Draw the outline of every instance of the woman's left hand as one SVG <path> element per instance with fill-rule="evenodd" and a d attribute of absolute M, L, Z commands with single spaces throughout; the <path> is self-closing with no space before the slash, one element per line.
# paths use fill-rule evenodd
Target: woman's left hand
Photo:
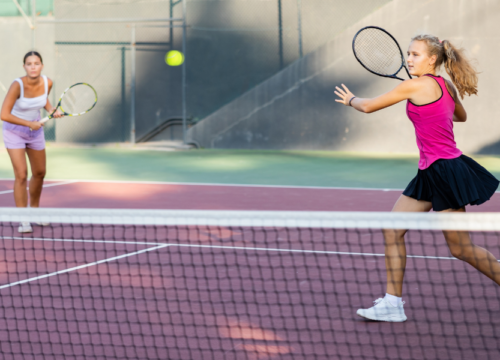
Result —
<path fill-rule="evenodd" d="M 64 115 L 58 108 L 52 115 L 53 118 L 60 118 L 64 116 Z"/>
<path fill-rule="evenodd" d="M 354 96 L 344 84 L 342 84 L 343 89 L 342 89 L 337 86 L 336 87 L 336 91 L 333 92 L 341 99 L 335 99 L 335 101 L 343 104 L 347 106 L 349 106 L 349 102 Z"/>

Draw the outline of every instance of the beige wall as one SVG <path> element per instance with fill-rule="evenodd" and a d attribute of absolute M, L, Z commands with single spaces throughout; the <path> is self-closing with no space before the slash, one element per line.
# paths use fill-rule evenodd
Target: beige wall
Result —
<path fill-rule="evenodd" d="M 370 24 L 384 27 L 396 37 L 405 52 L 412 36 L 421 32 L 429 32 L 466 48 L 471 56 L 477 60 L 479 74 L 479 96 L 473 96 L 462 101 L 469 115 L 467 123 L 455 125 L 457 144 L 466 153 L 500 153 L 500 108 L 497 104 L 497 85 L 500 80 L 500 73 L 497 69 L 498 47 L 500 36 L 500 0 L 424 0 L 418 1 L 394 0 L 349 28 L 323 47 L 292 64 L 281 72 L 206 118 L 189 130 L 189 138 L 206 148 L 323 149 L 349 151 L 408 152 L 413 153 L 417 151 L 414 130 L 405 113 L 405 103 L 400 104 L 373 114 L 362 114 L 335 103 L 334 86 L 344 82 L 358 97 L 372 97 L 389 90 L 398 84 L 397 80 L 386 79 L 370 74 L 359 65 L 352 53 L 352 39 L 357 30 Z"/>

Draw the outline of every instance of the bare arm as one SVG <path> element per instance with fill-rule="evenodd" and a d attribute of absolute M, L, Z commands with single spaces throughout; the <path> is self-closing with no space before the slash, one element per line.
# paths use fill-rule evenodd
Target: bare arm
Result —
<path fill-rule="evenodd" d="M 64 116 L 63 115 L 60 110 L 58 110 L 54 112 L 55 108 L 51 105 L 49 98 L 50 97 L 47 97 L 47 101 L 45 106 L 45 110 L 55 118 L 59 118 Z M 48 80 L 48 93 L 49 95 L 53 85 L 53 81 L 51 79 L 47 78 Z"/>
<path fill-rule="evenodd" d="M 51 113 L 55 110 L 54 109 L 50 102 L 49 97 L 47 97 L 47 101 L 45 107 L 44 106 L 45 110 L 49 113 Z M 48 80 L 48 93 L 49 95 L 52 88 L 53 84 L 53 83 L 51 79 L 47 78 Z"/>
<path fill-rule="evenodd" d="M 447 87 L 455 101 L 455 109 L 453 117 L 453 121 L 456 122 L 465 122 L 467 119 L 467 114 L 460 100 L 459 94 L 453 84 L 450 80 L 446 80 L 446 83 Z"/>
<path fill-rule="evenodd" d="M 344 84 L 342 84 L 343 89 L 336 87 L 337 91 L 334 92 L 340 99 L 334 100 L 345 105 L 350 105 L 360 112 L 371 113 L 385 108 L 407 99 L 411 99 L 412 95 L 416 92 L 419 86 L 418 79 L 414 79 L 412 80 L 407 80 L 401 83 L 392 90 L 375 98 L 359 98 L 354 96 Z"/>
<path fill-rule="evenodd" d="M 17 125 L 20 125 L 30 127 L 32 130 L 36 130 L 40 128 L 41 124 L 37 122 L 33 122 L 22 119 L 15 116 L 11 114 L 12 109 L 16 101 L 20 96 L 20 86 L 18 82 L 13 82 L 8 91 L 3 103 L 0 114 L 1 120 Z"/>

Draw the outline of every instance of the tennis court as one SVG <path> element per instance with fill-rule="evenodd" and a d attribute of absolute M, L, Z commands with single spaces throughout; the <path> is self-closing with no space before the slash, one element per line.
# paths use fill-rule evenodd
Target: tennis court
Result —
<path fill-rule="evenodd" d="M 500 189 L 500 131 L 494 97 L 500 80 L 495 64 L 499 50 L 492 45 L 499 36 L 500 4 L 494 1 L 404 0 L 40 0 L 36 1 L 4 0 L 0 5 L 2 127 L 0 136 L 0 359 L 16 360 L 161 359 L 175 360 L 488 359 L 500 359 Z M 27 185 L 23 176 L 25 154 L 30 156 Z"/>
<path fill-rule="evenodd" d="M 67 210 L 71 222 L 59 222 L 57 214 L 48 214 L 53 221 L 49 227 L 34 226 L 33 234 L 19 235 L 15 224 L 2 219 L 3 267 L 1 286 L 4 308 L 3 323 L 12 330 L 1 333 L 4 358 L 64 357 L 68 358 L 195 359 L 310 359 L 378 358 L 409 359 L 486 359 L 499 352 L 496 336 L 499 291 L 490 281 L 470 267 L 452 258 L 441 234 L 424 228 L 412 231 L 407 239 L 409 256 L 405 284 L 406 313 L 411 320 L 401 324 L 368 322 L 355 315 L 355 310 L 369 304 L 375 294 L 383 294 L 385 277 L 383 239 L 380 229 L 356 229 L 287 225 L 271 226 L 235 225 L 228 214 L 246 213 L 249 219 L 280 219 L 290 211 L 314 216 L 317 212 L 389 211 L 401 192 L 390 182 L 374 182 L 377 188 L 276 185 L 277 181 L 293 180 L 300 183 L 311 171 L 320 182 L 333 172 L 332 184 L 349 182 L 342 174 L 361 172 L 363 160 L 368 169 L 397 167 L 398 159 L 357 158 L 350 162 L 355 171 L 348 169 L 349 156 L 336 154 L 296 154 L 274 152 L 266 164 L 260 152 L 163 152 L 185 166 L 157 168 L 155 177 L 189 179 L 190 157 L 195 155 L 200 163 L 220 163 L 205 174 L 214 183 L 143 181 L 139 172 L 135 182 L 103 165 L 108 149 L 68 149 L 73 152 L 69 158 L 64 150 L 53 152 L 54 174 L 70 166 L 76 158 L 87 158 L 87 163 L 105 170 L 90 172 L 84 160 L 81 173 L 73 173 L 73 177 L 100 176 L 107 180 L 56 179 L 46 181 L 43 196 L 43 207 Z M 186 212 L 183 220 L 171 225 L 148 223 L 147 218 L 164 216 L 146 212 L 179 209 L 176 213 Z M 243 176 L 223 162 L 229 156 L 229 164 L 244 164 L 261 184 L 223 183 Z M 475 241 L 500 256 L 497 233 L 476 233 Z M 12 180 L 0 180 L 2 206 L 13 206 Z M 155 157 L 157 152 L 146 153 L 142 150 L 126 150 L 141 160 L 128 166 L 156 168 L 144 162 L 144 155 Z M 266 176 L 268 168 L 277 163 L 289 170 L 279 179 Z M 494 211 L 499 207 L 500 197 L 497 193 L 481 210 Z M 200 218 L 212 216 L 222 221 L 219 225 L 204 225 Z M 138 209 L 125 215 L 114 209 Z M 115 155 L 108 157 L 110 168 L 116 162 Z M 399 339 L 396 345 L 391 338 L 396 331 Z M 489 157 L 481 160 L 494 162 L 497 158 Z"/>

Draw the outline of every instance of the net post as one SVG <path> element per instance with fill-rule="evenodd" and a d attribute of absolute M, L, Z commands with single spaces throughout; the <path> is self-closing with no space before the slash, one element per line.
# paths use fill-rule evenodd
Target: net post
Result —
<path fill-rule="evenodd" d="M 135 23 L 131 25 L 131 110 L 130 123 L 131 121 L 130 138 L 131 144 L 135 144 L 135 132 L 136 128 L 135 109 L 135 103 L 136 81 L 136 28 Z"/>

